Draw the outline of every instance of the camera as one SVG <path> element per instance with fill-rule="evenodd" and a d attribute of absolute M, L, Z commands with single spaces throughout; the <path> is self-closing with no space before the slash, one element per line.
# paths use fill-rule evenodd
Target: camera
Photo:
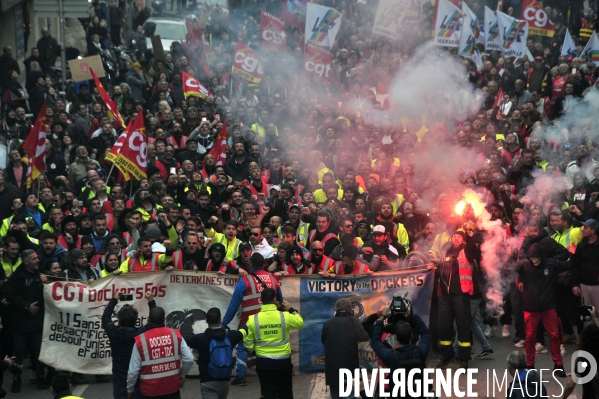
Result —
<path fill-rule="evenodd" d="M 392 315 L 387 318 L 387 322 L 384 328 L 384 332 L 394 333 L 394 327 L 396 323 L 400 321 L 404 321 L 410 323 L 413 315 L 413 310 L 411 301 L 407 299 L 408 292 L 404 296 L 398 295 L 394 295 L 390 304 L 391 314 Z"/>
<path fill-rule="evenodd" d="M 577 307 L 578 313 L 580 320 L 585 322 L 590 321 L 591 321 L 591 311 L 592 307 L 587 305 L 582 305 Z"/>
<path fill-rule="evenodd" d="M 132 301 L 133 299 L 133 295 L 131 294 L 120 294 L 119 299 L 121 301 Z"/>

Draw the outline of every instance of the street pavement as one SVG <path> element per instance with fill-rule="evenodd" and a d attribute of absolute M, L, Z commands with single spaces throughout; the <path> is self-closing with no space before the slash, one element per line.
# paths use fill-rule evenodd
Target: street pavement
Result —
<path fill-rule="evenodd" d="M 506 387 L 500 394 L 496 384 L 495 394 L 490 383 L 487 392 L 487 371 L 492 380 L 494 370 L 500 381 L 503 377 L 506 367 L 506 356 L 515 349 L 512 339 L 501 338 L 501 330 L 497 329 L 494 336 L 489 340 L 495 353 L 493 357 L 481 360 L 472 360 L 468 367 L 479 370 L 475 376 L 477 381 L 472 390 L 483 398 L 506 398 Z M 322 372 L 317 374 L 296 374 L 293 379 L 294 399 L 324 399 L 329 397 Z M 87 376 L 88 384 L 77 385 L 73 387 L 74 395 L 89 399 L 112 399 L 112 383 L 100 383 L 92 376 Z M 246 387 L 236 387 L 232 386 L 229 392 L 229 398 L 236 399 L 260 399 L 260 389 L 259 382 L 254 370 L 250 368 Z M 29 378 L 23 378 L 24 383 L 22 392 L 18 394 L 8 394 L 7 398 L 40 399 L 52 399 L 51 391 L 37 391 L 37 386 L 25 383 Z M 182 399 L 196 399 L 201 398 L 199 379 L 190 376 L 181 392 Z M 547 370 L 543 375 L 548 377 L 543 379 L 551 380 L 545 384 L 549 397 L 555 396 L 561 398 L 562 388 L 552 378 Z M 535 366 L 539 369 L 553 369 L 551 353 L 537 355 Z M 572 352 L 576 350 L 575 344 L 566 344 L 567 354 L 564 358 L 565 372 L 570 373 L 570 361 Z M 8 391 L 10 390 L 10 374 L 6 373 L 3 388 Z M 582 392 L 579 387 L 568 399 L 581 398 Z M 430 356 L 427 362 L 431 367 L 439 360 Z M 461 390 L 466 388 L 466 381 L 463 375 L 460 381 Z M 477 355 L 482 351 L 479 345 L 475 343 L 474 351 Z M 560 382 L 565 386 L 567 379 L 561 379 Z M 440 395 L 439 398 L 454 397 Z M 512 378 L 508 375 L 508 381 L 511 382 Z M 457 363 L 451 365 L 457 368 Z M 545 343 L 549 343 L 548 336 Z"/>

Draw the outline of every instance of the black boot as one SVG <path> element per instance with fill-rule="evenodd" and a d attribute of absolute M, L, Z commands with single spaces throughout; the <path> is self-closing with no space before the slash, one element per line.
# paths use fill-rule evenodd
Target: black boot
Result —
<path fill-rule="evenodd" d="M 19 376 L 15 376 L 13 380 L 13 381 L 11 389 L 11 393 L 17 393 L 21 392 L 21 377 Z"/>
<path fill-rule="evenodd" d="M 435 368 L 446 368 L 449 363 L 454 359 L 455 355 L 451 354 L 444 354 L 440 361 L 435 365 Z"/>

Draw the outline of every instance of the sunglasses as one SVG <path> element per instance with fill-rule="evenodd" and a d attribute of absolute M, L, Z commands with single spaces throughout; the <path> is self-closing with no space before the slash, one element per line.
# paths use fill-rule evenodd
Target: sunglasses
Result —
<path fill-rule="evenodd" d="M 252 236 L 258 236 L 261 234 L 259 233 L 255 233 L 253 232 L 249 234 Z"/>
<path fill-rule="evenodd" d="M 352 224 L 348 225 L 343 226 L 346 228 L 352 228 L 355 226 Z"/>
<path fill-rule="evenodd" d="M 313 248 L 312 251 L 315 252 L 322 252 L 325 251 L 321 248 Z"/>

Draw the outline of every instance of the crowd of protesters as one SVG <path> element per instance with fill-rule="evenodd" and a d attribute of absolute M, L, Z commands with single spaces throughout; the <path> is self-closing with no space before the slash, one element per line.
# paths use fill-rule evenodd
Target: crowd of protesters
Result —
<path fill-rule="evenodd" d="M 37 48 L 31 51 L 24 83 L 8 46 L 0 63 L 0 85 L 9 103 L 2 126 L 23 141 L 32 127 L 27 112 L 36 116 L 45 97 L 47 104 L 47 171 L 28 191 L 26 155 L 20 145 L 10 148 L 6 169 L 0 171 L 0 233 L 3 238 L 1 277 L 9 307 L 0 309 L 3 318 L 2 349 L 21 361 L 26 346 L 41 339 L 43 312 L 40 281 L 48 276 L 89 281 L 113 274 L 164 269 L 195 270 L 247 275 L 253 251 L 262 254 L 277 277 L 317 273 L 329 278 L 346 274 L 365 274 L 401 268 L 413 252 L 424 254 L 419 265 L 434 264 L 437 274 L 431 321 L 433 352 L 442 352 L 442 367 L 455 357 L 451 333 L 454 317 L 458 327 L 458 359 L 464 367 L 471 352 L 470 329 L 483 346 L 482 358 L 494 354 L 486 338 L 493 334 L 497 315 L 485 311 L 487 274 L 481 264 L 481 246 L 487 235 L 468 208 L 461 216 L 453 210 L 466 188 L 479 193 L 492 219 L 504 225 L 505 245 L 513 255 L 500 268 L 511 282 L 504 293 L 502 337 L 514 336 L 515 347 L 526 347 L 527 367 L 533 367 L 535 354 L 547 353 L 542 325 L 549 334 L 554 363 L 561 376 L 566 343 L 574 341 L 584 328 L 576 316 L 576 303 L 599 306 L 599 197 L 596 126 L 592 114 L 568 119 L 576 111 L 589 109 L 585 93 L 593 90 L 598 75 L 594 62 L 583 63 L 575 56 L 559 56 L 566 27 L 582 47 L 596 18 L 594 11 L 572 10 L 573 2 L 545 6 L 557 29 L 553 38 L 529 36 L 527 45 L 534 59 L 513 60 L 495 52 L 482 54 L 482 69 L 465 60 L 469 89 L 481 89 L 484 99 L 466 120 L 450 125 L 444 117 L 456 103 L 427 117 L 426 126 L 419 120 L 397 120 L 392 91 L 394 76 L 430 36 L 434 7 L 425 3 L 420 17 L 406 20 L 396 41 L 370 35 L 376 4 L 349 1 L 331 4 L 344 14 L 342 25 L 332 49 L 335 58 L 328 81 L 303 74 L 303 29 L 288 29 L 289 54 L 263 54 L 264 76 L 258 85 L 248 84 L 231 68 L 237 39 L 260 51 L 259 8 L 232 8 L 230 15 L 215 7 L 203 32 L 216 57 L 210 65 L 176 41 L 162 60 L 147 56 L 122 64 L 121 79 L 106 87 L 126 123 L 143 111 L 148 141 L 147 178 L 125 186 L 105 157 L 123 129 L 109 116 L 94 84 L 70 86 L 65 97 L 59 96 Z M 181 78 L 183 70 L 199 80 L 216 95 L 213 99 L 184 96 Z M 524 201 L 528 189 L 543 174 L 566 184 L 533 201 Z M 462 170 L 451 176 L 426 156 L 440 150 Z M 91 52 L 108 33 L 96 17 L 88 27 Z M 222 166 L 213 151 L 224 125 L 227 133 L 227 158 Z M 484 2 L 466 1 L 476 14 L 483 13 Z M 44 386 L 44 366 L 37 365 L 39 386 Z M 13 383 L 13 391 L 19 391 L 20 378 Z M 505 98 L 496 102 L 500 89 Z"/>

